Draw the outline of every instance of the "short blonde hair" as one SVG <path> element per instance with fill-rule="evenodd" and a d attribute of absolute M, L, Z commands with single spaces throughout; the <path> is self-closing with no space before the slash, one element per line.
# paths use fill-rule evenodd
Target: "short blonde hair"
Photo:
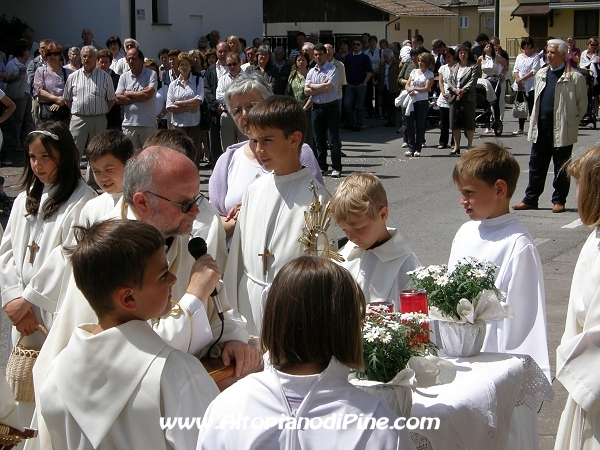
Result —
<path fill-rule="evenodd" d="M 330 209 L 332 218 L 338 223 L 342 222 L 349 223 L 349 215 L 366 216 L 374 220 L 383 206 L 388 207 L 387 194 L 379 178 L 369 173 L 352 173 L 342 181 L 337 190 L 330 203 Z"/>
<path fill-rule="evenodd" d="M 569 164 L 567 170 L 568 174 L 574 177 L 578 183 L 578 192 L 577 199 L 579 215 L 583 224 L 589 227 L 599 228 L 600 224 L 600 184 L 598 180 L 600 179 L 600 146 L 596 146 L 591 148 Z"/>
<path fill-rule="evenodd" d="M 178 54 L 177 59 L 178 63 L 182 62 L 184 59 L 189 62 L 190 65 L 193 65 L 193 61 L 191 55 L 186 52 L 182 52 Z"/>

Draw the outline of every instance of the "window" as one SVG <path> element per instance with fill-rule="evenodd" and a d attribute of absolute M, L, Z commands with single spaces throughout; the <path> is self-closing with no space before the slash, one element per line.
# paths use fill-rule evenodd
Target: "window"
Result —
<path fill-rule="evenodd" d="M 400 25 L 401 24 L 397 23 L 395 24 L 394 25 L 394 29 L 396 30 L 400 30 Z"/>
<path fill-rule="evenodd" d="M 168 0 L 152 0 L 152 23 L 157 24 L 165 24 L 169 23 L 168 16 Z"/>
<path fill-rule="evenodd" d="M 598 10 L 574 10 L 574 37 L 587 38 L 591 36 L 598 36 L 599 26 L 599 14 Z"/>
<path fill-rule="evenodd" d="M 469 28 L 469 17 L 467 16 L 460 16 L 459 19 L 459 28 Z"/>
<path fill-rule="evenodd" d="M 494 18 L 493 16 L 491 17 L 485 17 L 484 20 L 484 28 L 491 30 L 495 29 L 494 28 Z"/>

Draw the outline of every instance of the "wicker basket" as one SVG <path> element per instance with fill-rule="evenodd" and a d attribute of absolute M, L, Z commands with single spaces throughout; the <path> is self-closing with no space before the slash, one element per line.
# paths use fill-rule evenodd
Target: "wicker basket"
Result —
<path fill-rule="evenodd" d="M 16 401 L 27 403 L 34 403 L 34 391 L 32 370 L 41 349 L 24 347 L 21 343 L 23 336 L 21 335 L 12 350 L 7 363 L 6 372 L 6 378 L 13 392 Z M 44 326 L 38 324 L 38 328 L 47 336 L 48 332 Z"/>

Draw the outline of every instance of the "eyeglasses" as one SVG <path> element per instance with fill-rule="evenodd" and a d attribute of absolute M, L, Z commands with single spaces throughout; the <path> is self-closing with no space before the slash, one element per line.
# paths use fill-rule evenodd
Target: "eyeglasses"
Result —
<path fill-rule="evenodd" d="M 59 51 L 55 52 L 46 52 L 46 56 L 60 56 L 61 54 L 61 52 Z"/>
<path fill-rule="evenodd" d="M 236 108 L 232 111 L 232 115 L 235 117 L 240 117 L 245 111 L 247 115 L 250 111 L 251 111 L 254 106 L 256 106 L 257 102 L 253 102 L 241 107 Z"/>
<path fill-rule="evenodd" d="M 240 62 L 237 62 L 233 63 L 228 63 L 227 66 L 230 67 L 234 67 L 238 65 L 239 63 Z"/>
<path fill-rule="evenodd" d="M 360 46 L 363 44 L 359 43 L 353 43 L 353 46 L 358 47 L 356 46 Z"/>
<path fill-rule="evenodd" d="M 153 195 L 159 198 L 167 201 L 176 205 L 180 206 L 183 214 L 187 214 L 193 207 L 195 205 L 199 207 L 202 203 L 204 199 L 204 195 L 201 193 L 192 200 L 187 201 L 182 203 L 175 202 L 169 199 L 150 191 L 144 191 L 144 193 Z"/>

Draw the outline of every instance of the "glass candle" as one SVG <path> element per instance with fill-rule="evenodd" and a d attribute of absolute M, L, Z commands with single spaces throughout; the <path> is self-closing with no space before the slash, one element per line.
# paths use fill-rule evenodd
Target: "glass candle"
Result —
<path fill-rule="evenodd" d="M 412 289 L 401 291 L 399 295 L 400 309 L 401 313 L 420 312 L 426 315 L 428 314 L 427 292 L 424 290 Z"/>

